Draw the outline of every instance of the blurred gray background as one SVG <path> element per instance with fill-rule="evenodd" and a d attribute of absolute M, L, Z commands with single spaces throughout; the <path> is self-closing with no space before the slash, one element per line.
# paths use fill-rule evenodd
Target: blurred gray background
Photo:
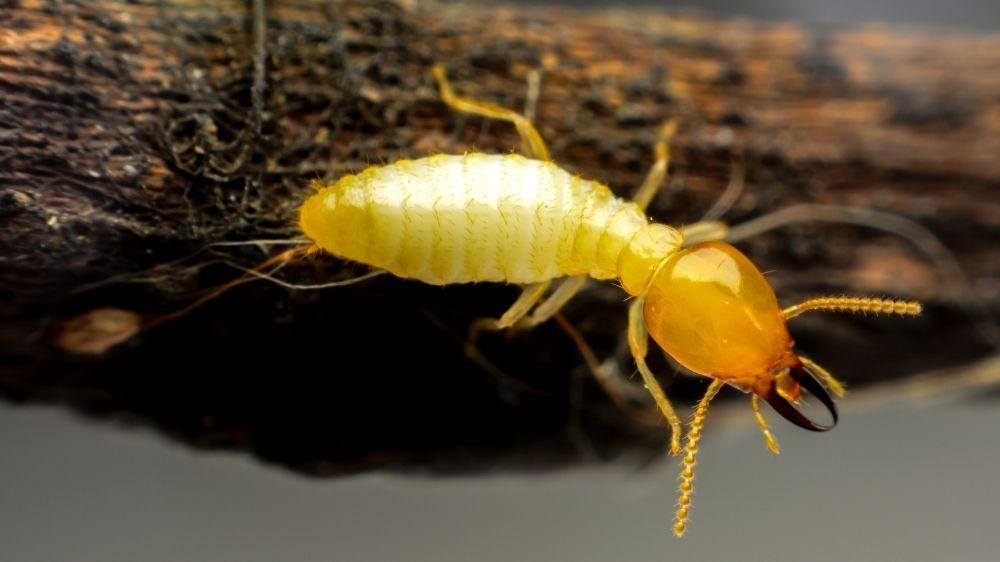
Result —
<path fill-rule="evenodd" d="M 57 409 L 0 407 L 0 541 L 5 561 L 275 561 L 279 560 L 338 561 L 688 561 L 995 561 L 1000 551 L 1000 485 L 999 410 L 993 400 L 932 405 L 900 404 L 847 412 L 837 430 L 820 436 L 775 422 L 783 453 L 776 458 L 768 453 L 754 424 L 713 430 L 710 416 L 701 456 L 690 533 L 680 541 L 669 531 L 676 498 L 676 461 L 659 463 L 639 472 L 612 466 L 564 472 L 434 479 L 377 475 L 316 481 L 256 463 L 244 455 L 195 452 L 148 431 L 93 423 Z"/>
<path fill-rule="evenodd" d="M 575 561 L 826 560 L 994 561 L 1000 559 L 1000 410 L 994 401 L 931 404 L 896 403 L 869 410 L 848 410 L 837 430 L 820 436 L 801 431 L 771 416 L 784 452 L 776 458 L 767 453 L 753 424 L 718 429 L 710 417 L 701 457 L 690 534 L 679 542 L 669 532 L 676 494 L 676 461 L 661 462 L 639 472 L 614 466 L 565 472 L 435 479 L 376 475 L 313 481 L 240 455 L 192 451 L 148 430 L 88 421 L 57 408 L 0 406 L 0 559 L 16 561 L 339 560 L 348 561 L 571 560 Z M 872 0 L 742 1 L 710 0 L 694 5 L 707 12 L 825 24 L 886 23 L 997 31 L 1000 26 L 1000 3 L 995 0 Z M 676 7 L 693 3 L 672 1 L 635 3 Z"/>

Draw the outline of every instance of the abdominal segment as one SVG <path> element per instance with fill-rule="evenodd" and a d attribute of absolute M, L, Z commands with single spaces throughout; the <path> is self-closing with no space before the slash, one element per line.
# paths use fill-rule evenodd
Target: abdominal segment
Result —
<path fill-rule="evenodd" d="M 633 234 L 648 221 L 638 207 L 615 197 L 606 186 L 577 178 L 552 163 L 511 155 L 470 154 L 461 156 L 442 155 L 416 160 L 405 160 L 346 177 L 316 194 L 303 205 L 300 222 L 304 232 L 319 246 L 336 255 L 390 271 L 396 275 L 433 284 L 444 284 L 486 281 L 525 284 L 567 275 L 588 274 L 602 279 L 616 276 L 617 256 Z"/>

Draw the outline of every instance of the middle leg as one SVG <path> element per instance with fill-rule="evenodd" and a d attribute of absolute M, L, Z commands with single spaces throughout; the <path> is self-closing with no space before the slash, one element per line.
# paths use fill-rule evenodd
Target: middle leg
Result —
<path fill-rule="evenodd" d="M 559 312 L 563 306 L 569 302 L 583 287 L 587 280 L 587 276 L 574 276 L 565 278 L 551 295 L 535 308 L 530 315 L 520 320 L 513 328 L 518 329 L 529 329 L 546 321 Z"/>
<path fill-rule="evenodd" d="M 542 298 L 550 286 L 552 281 L 545 281 L 524 286 L 520 296 L 500 318 L 480 318 L 473 322 L 470 327 L 466 342 L 466 353 L 471 357 L 477 353 L 475 345 L 480 334 L 485 331 L 497 331 L 509 328 L 523 319 Z"/>
<path fill-rule="evenodd" d="M 498 331 L 509 328 L 524 330 L 532 328 L 548 320 L 558 313 L 562 307 L 572 299 L 585 284 L 587 277 L 583 276 L 566 277 L 557 288 L 548 298 L 541 300 L 551 284 L 551 280 L 526 286 L 517 300 L 499 319 L 489 318 L 480 318 L 472 324 L 468 339 L 468 351 L 472 352 L 478 335 L 485 331 Z"/>
<path fill-rule="evenodd" d="M 514 124 L 520 136 L 525 154 L 530 158 L 542 160 L 551 160 L 548 150 L 542 138 L 529 119 L 514 111 L 492 103 L 456 95 L 448 81 L 444 67 L 437 63 L 432 69 L 432 73 L 438 85 L 441 97 L 444 103 L 456 111 L 504 121 Z M 552 284 L 550 280 L 525 286 L 520 296 L 500 318 L 480 318 L 471 325 L 467 341 L 467 351 L 470 355 L 475 353 L 475 343 L 479 335 L 485 331 L 497 331 L 509 328 L 521 322 L 542 298 Z M 557 306 L 549 315 L 559 311 Z M 569 300 L 573 294 L 569 294 L 565 300 Z"/>

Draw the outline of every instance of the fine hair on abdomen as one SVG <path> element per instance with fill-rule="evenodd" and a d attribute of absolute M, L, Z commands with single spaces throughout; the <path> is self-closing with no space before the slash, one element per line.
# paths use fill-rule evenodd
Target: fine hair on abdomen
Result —
<path fill-rule="evenodd" d="M 435 284 L 489 281 L 527 284 L 566 275 L 588 274 L 600 278 L 615 277 L 618 252 L 647 221 L 638 207 L 615 197 L 606 186 L 574 176 L 554 164 L 513 155 L 471 153 L 462 156 L 442 155 L 415 160 L 403 160 L 348 176 L 321 191 L 303 206 L 301 221 L 304 232 L 321 247 L 337 255 L 387 270 L 396 275 Z"/>

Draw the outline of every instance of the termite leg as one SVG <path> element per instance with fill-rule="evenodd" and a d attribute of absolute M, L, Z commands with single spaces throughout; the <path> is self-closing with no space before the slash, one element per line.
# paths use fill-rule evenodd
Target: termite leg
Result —
<path fill-rule="evenodd" d="M 527 92 L 524 106 L 523 115 L 529 123 L 534 121 L 537 113 L 537 105 L 540 93 L 543 69 L 537 68 L 530 71 L 527 78 Z"/>
<path fill-rule="evenodd" d="M 770 430 L 760 410 L 759 399 L 758 395 L 753 394 L 751 400 L 754 416 L 757 423 L 763 434 L 766 446 L 772 453 L 776 454 L 780 453 L 778 444 Z"/>
<path fill-rule="evenodd" d="M 660 420 L 658 412 L 633 405 L 634 396 L 629 393 L 634 389 L 617 371 L 616 366 L 611 362 L 600 363 L 596 354 L 579 331 L 561 314 L 557 313 L 553 317 L 575 344 L 588 367 L 594 379 L 617 407 L 637 421 L 644 424 L 652 424 Z"/>
<path fill-rule="evenodd" d="M 543 301 L 532 311 L 532 307 L 540 301 L 552 282 L 538 283 L 526 286 L 521 295 L 510 308 L 498 319 L 482 318 L 474 322 L 470 330 L 467 350 L 471 352 L 480 333 L 484 331 L 497 331 L 509 328 L 521 330 L 531 328 L 546 321 L 559 312 L 562 307 L 577 294 L 587 280 L 587 276 L 573 276 L 565 279 L 550 296 Z"/>
<path fill-rule="evenodd" d="M 639 422 L 650 425 L 659 421 L 660 416 L 656 411 L 636 406 L 632 403 L 637 397 L 628 393 L 637 391 L 622 375 L 612 361 L 601 363 L 597 358 L 596 354 L 576 328 L 558 312 L 562 306 L 566 303 L 584 286 L 587 279 L 584 275 L 565 279 L 560 286 L 525 319 L 517 325 L 514 329 L 524 329 L 532 327 L 553 317 L 574 342 L 594 378 L 616 406 Z"/>
<path fill-rule="evenodd" d="M 709 241 L 724 240 L 728 237 L 729 230 L 728 226 L 722 222 L 713 220 L 709 221 L 702 221 L 683 226 L 680 229 L 684 242 L 684 246 L 688 247 L 695 244 Z"/>
<path fill-rule="evenodd" d="M 680 453 L 681 422 L 660 384 L 651 371 L 644 360 L 648 350 L 648 336 L 643 319 L 643 311 L 644 299 L 640 297 L 635 299 L 629 309 L 628 318 L 628 338 L 630 349 L 645 386 L 652 396 L 657 405 L 671 427 L 670 448 L 671 454 L 675 455 Z"/>
<path fill-rule="evenodd" d="M 466 346 L 467 354 L 472 355 L 476 353 L 475 344 L 479 334 L 485 331 L 498 331 L 511 327 L 524 318 L 542 298 L 551 284 L 551 280 L 527 285 L 523 289 L 521 294 L 508 310 L 498 319 L 490 318 L 481 318 L 473 322 L 470 328 Z"/>
<path fill-rule="evenodd" d="M 670 158 L 669 141 L 675 133 L 677 128 L 677 123 L 674 119 L 670 119 L 661 127 L 658 138 L 654 146 L 654 163 L 643 182 L 636 191 L 632 199 L 642 210 L 646 209 L 657 191 L 663 184 L 668 172 Z"/>
<path fill-rule="evenodd" d="M 437 63 L 431 70 L 438 84 L 442 101 L 456 111 L 504 121 L 511 123 L 515 126 L 520 136 L 525 154 L 529 158 L 547 161 L 552 159 L 542 138 L 532 123 L 522 115 L 514 111 L 492 103 L 456 95 L 447 79 L 444 67 Z"/>
<path fill-rule="evenodd" d="M 727 225 L 719 220 L 732 206 L 738 199 L 743 189 L 745 181 L 745 167 L 741 160 L 733 160 L 729 183 L 724 191 L 706 213 L 700 221 L 691 224 L 680 228 L 684 239 L 684 246 L 690 246 L 704 241 L 724 240 L 729 234 L 729 229 Z"/>
<path fill-rule="evenodd" d="M 574 276 L 564 279 L 554 292 L 533 310 L 530 316 L 524 318 L 515 325 L 515 329 L 529 329 L 546 321 L 559 312 L 561 308 L 573 298 L 585 284 L 587 280 L 587 276 Z"/>
<path fill-rule="evenodd" d="M 742 193 L 745 183 L 746 170 L 743 156 L 741 152 L 737 157 L 732 160 L 730 178 L 726 188 L 700 220 L 699 222 L 719 221 L 735 204 Z"/>

